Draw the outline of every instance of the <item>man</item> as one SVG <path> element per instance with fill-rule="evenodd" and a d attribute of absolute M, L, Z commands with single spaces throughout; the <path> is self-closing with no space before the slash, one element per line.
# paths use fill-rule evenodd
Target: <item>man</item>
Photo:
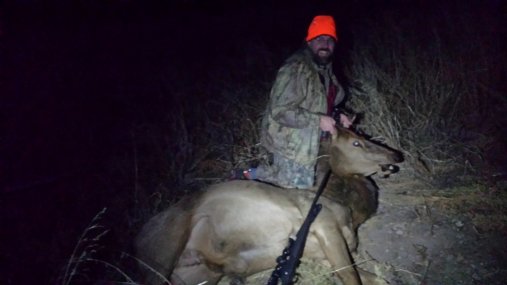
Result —
<path fill-rule="evenodd" d="M 315 178 L 315 170 L 322 132 L 336 133 L 335 126 L 336 122 L 331 115 L 334 106 L 340 103 L 344 98 L 344 93 L 332 70 L 332 63 L 337 37 L 334 19 L 330 16 L 321 15 L 314 18 L 308 29 L 305 46 L 290 57 L 279 70 L 270 94 L 270 100 L 262 122 L 261 143 L 273 156 L 273 161 L 271 165 L 264 165 L 239 172 L 243 179 L 256 179 L 272 183 L 287 188 L 299 188 L 303 189 L 313 187 Z M 344 115 L 340 115 L 340 123 L 345 127 L 350 127 L 351 121 Z"/>

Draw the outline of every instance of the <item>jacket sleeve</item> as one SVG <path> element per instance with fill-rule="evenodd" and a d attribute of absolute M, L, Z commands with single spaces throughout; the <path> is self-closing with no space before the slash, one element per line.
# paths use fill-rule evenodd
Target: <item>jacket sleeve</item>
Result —
<path fill-rule="evenodd" d="M 312 96 L 312 88 L 310 88 L 309 78 L 305 78 L 301 73 L 294 69 L 286 66 L 281 69 L 278 74 L 272 89 L 271 94 L 270 110 L 272 118 L 281 125 L 292 128 L 303 128 L 317 124 L 320 119 L 320 115 L 301 107 L 302 102 L 306 99 L 307 96 Z"/>

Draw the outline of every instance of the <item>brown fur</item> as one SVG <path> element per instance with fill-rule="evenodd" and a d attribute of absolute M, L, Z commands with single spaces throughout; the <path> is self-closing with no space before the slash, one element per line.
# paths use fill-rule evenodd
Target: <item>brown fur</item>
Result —
<path fill-rule="evenodd" d="M 255 273 L 275 267 L 276 260 L 287 243 L 288 237 L 295 234 L 303 222 L 315 194 L 313 191 L 280 188 L 254 181 L 232 181 L 214 185 L 197 197 L 186 199 L 154 217 L 145 225 L 135 241 L 138 257 L 164 276 L 170 278 L 172 284 L 197 284 L 206 280 L 208 284 L 215 284 L 225 275 L 239 281 Z M 357 247 L 356 228 L 375 212 L 376 206 L 376 189 L 374 183 L 366 177 L 380 170 L 380 165 L 401 162 L 401 156 L 395 152 L 374 144 L 348 130 L 340 129 L 338 135 L 334 137 L 329 147 L 330 157 L 329 161 L 333 174 L 319 202 L 324 206 L 310 230 L 303 257 L 331 265 L 333 269 L 344 268 L 336 273 L 345 285 L 362 284 L 358 274 L 349 254 Z M 146 280 L 147 284 L 164 284 L 163 279 L 149 271 Z"/>

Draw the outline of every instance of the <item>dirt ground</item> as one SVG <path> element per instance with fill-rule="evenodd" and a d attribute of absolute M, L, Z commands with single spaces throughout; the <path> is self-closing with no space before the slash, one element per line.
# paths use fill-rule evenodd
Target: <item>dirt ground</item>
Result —
<path fill-rule="evenodd" d="M 431 187 L 400 173 L 387 179 L 375 179 L 379 188 L 379 207 L 376 215 L 363 224 L 358 231 L 359 243 L 358 254 L 355 259 L 360 266 L 383 277 L 391 284 L 433 284 L 437 285 L 450 284 L 507 284 L 507 245 L 505 232 L 483 232 L 471 219 L 469 214 L 444 208 L 440 202 L 449 199 L 444 190 Z"/>

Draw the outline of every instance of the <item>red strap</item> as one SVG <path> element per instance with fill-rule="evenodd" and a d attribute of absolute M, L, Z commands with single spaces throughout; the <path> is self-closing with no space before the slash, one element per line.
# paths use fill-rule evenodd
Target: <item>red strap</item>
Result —
<path fill-rule="evenodd" d="M 332 80 L 330 80 L 328 92 L 327 97 L 327 115 L 331 116 L 333 110 L 337 92 L 336 87 L 333 83 Z"/>

